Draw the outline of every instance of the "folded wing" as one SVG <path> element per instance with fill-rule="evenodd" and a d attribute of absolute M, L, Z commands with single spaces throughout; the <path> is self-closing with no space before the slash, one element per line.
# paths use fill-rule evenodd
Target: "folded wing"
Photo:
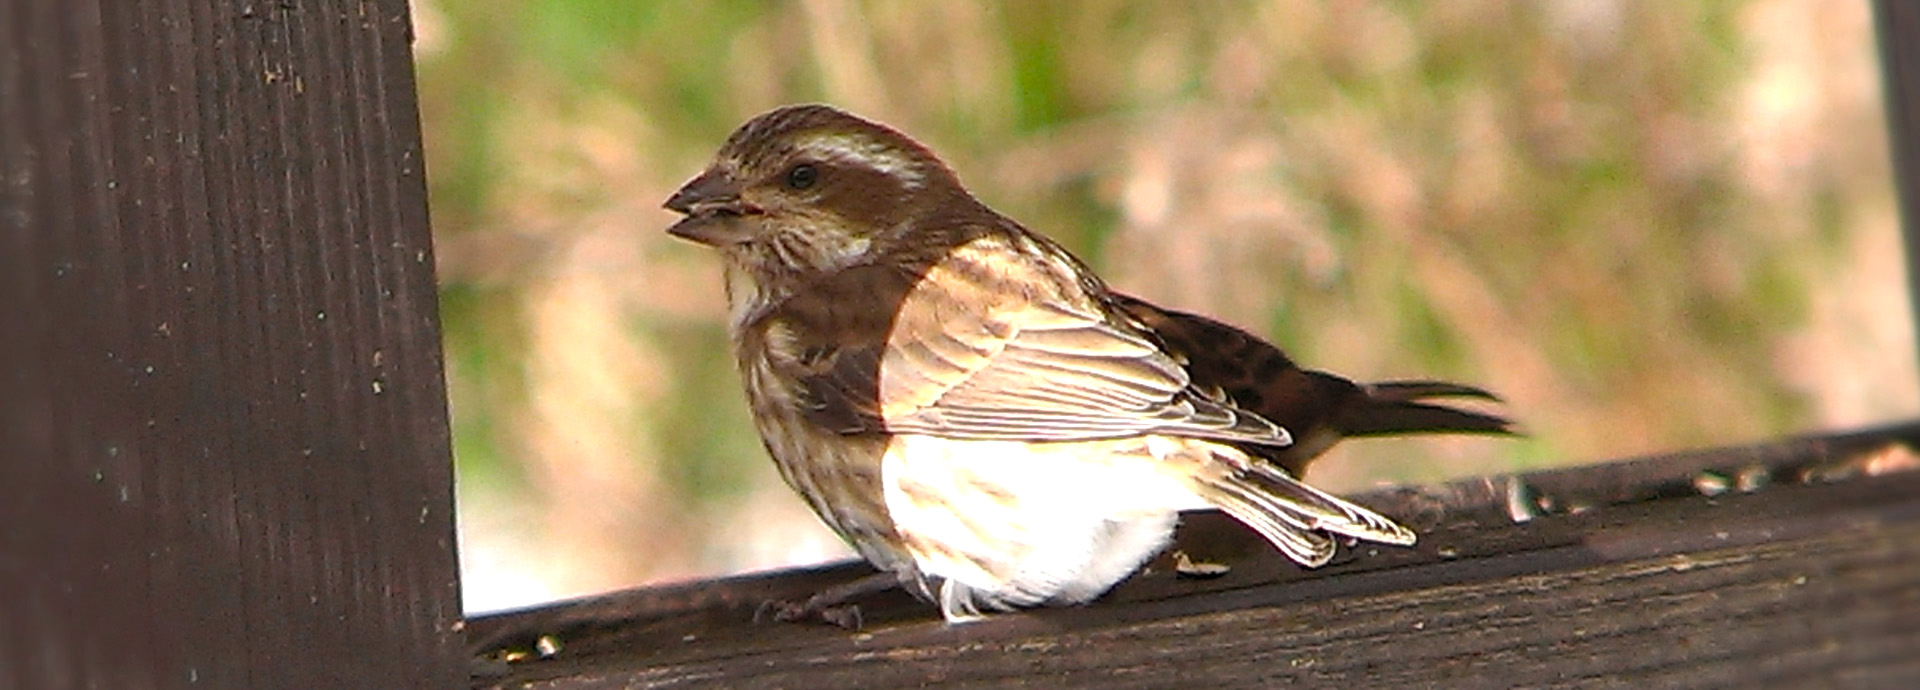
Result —
<path fill-rule="evenodd" d="M 839 313 L 885 313 L 885 322 L 836 322 L 830 313 L 786 320 L 773 337 L 787 341 L 778 349 L 795 353 L 785 365 L 816 421 L 843 433 L 918 433 L 963 439 L 1080 440 L 1158 433 L 1281 447 L 1292 442 L 1284 428 L 1193 387 L 1187 371 L 1130 321 L 1113 320 L 1065 265 L 1001 260 L 1004 238 L 988 235 L 916 270 L 867 267 L 844 271 L 808 289 L 848 300 L 887 300 L 890 309 L 842 309 Z"/>

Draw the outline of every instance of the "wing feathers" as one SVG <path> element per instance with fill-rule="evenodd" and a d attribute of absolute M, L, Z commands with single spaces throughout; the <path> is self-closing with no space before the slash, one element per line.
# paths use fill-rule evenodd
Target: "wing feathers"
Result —
<path fill-rule="evenodd" d="M 1325 534 L 1313 531 L 1285 511 L 1277 511 L 1261 506 L 1261 498 L 1256 491 L 1242 485 L 1215 486 L 1206 499 L 1237 520 L 1253 529 L 1290 559 L 1308 567 L 1317 567 L 1329 561 L 1336 551 L 1334 541 Z"/>
<path fill-rule="evenodd" d="M 1255 462 L 1241 472 L 1201 482 L 1199 492 L 1202 497 L 1259 533 L 1277 548 L 1297 562 L 1310 567 L 1322 566 L 1331 558 L 1335 547 L 1328 533 L 1364 540 L 1399 545 L 1412 545 L 1417 538 L 1412 531 L 1373 511 L 1317 490 L 1266 464 Z"/>
<path fill-rule="evenodd" d="M 1243 478 L 1258 488 L 1257 494 L 1268 499 L 1272 508 L 1298 511 L 1310 517 L 1312 528 L 1364 540 L 1405 546 L 1414 543 L 1417 538 L 1412 531 L 1373 511 L 1318 490 L 1266 464 L 1255 464 Z"/>
<path fill-rule="evenodd" d="M 1104 307 L 1065 261 L 1010 261 L 1005 237 L 989 233 L 940 256 L 922 269 L 864 266 L 846 269 L 807 286 L 816 299 L 775 309 L 753 325 L 768 346 L 767 365 L 792 384 L 792 394 L 804 402 L 812 420 L 839 433 L 922 433 L 959 439 L 1034 440 L 1096 439 L 1153 433 L 1207 438 L 1270 447 L 1290 445 L 1289 432 L 1256 414 L 1233 408 L 1216 390 L 1195 388 L 1187 371 L 1137 323 Z"/>
<path fill-rule="evenodd" d="M 1233 410 L 1193 387 L 1185 369 L 1133 325 L 1110 320 L 1081 291 L 1072 276 L 1050 274 L 1043 266 L 1000 266 L 998 271 L 952 268 L 947 264 L 983 260 L 965 247 L 936 265 L 903 297 L 879 364 L 880 431 L 928 433 L 952 438 L 1059 440 L 1105 438 L 1155 432 L 1278 446 L 1292 442 L 1285 430 L 1257 416 Z M 981 294 L 1021 294 L 1020 300 L 969 300 Z M 975 284 L 992 280 L 1006 284 Z"/>

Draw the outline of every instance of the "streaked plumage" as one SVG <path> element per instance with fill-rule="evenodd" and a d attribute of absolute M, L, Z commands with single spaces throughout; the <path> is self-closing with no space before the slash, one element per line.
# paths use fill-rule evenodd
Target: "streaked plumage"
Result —
<path fill-rule="evenodd" d="M 1258 531 L 1293 560 L 1313 567 L 1332 557 L 1336 535 L 1397 545 L 1413 543 L 1414 533 L 1373 512 L 1313 489 L 1294 478 L 1306 461 L 1344 433 L 1506 430 L 1504 419 L 1417 402 L 1431 395 L 1486 395 L 1477 389 L 1440 385 L 1366 389 L 1329 375 L 1299 370 L 1275 348 L 1235 328 L 1112 293 L 1069 253 L 974 200 L 933 153 L 898 132 L 823 106 L 794 106 L 759 116 L 734 132 L 709 168 L 674 195 L 666 206 L 687 216 L 669 232 L 719 248 L 725 257 L 735 351 L 758 428 L 785 479 L 867 559 L 939 605 L 948 620 L 963 620 L 985 609 L 1086 602 L 1104 592 L 1164 546 L 1180 509 L 1216 506 Z"/>

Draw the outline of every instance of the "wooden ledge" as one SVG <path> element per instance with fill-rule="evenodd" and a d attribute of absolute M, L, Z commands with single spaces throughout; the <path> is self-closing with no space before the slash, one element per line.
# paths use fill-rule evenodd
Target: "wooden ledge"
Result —
<path fill-rule="evenodd" d="M 721 687 L 899 688 L 931 685 L 1077 687 L 1534 687 L 1588 684 L 1727 687 L 1796 685 L 1899 686 L 1920 676 L 1920 475 L 1918 421 L 1874 429 L 1368 494 L 1356 499 L 1410 523 L 1423 537 L 1415 548 L 1365 547 L 1324 568 L 1302 571 L 1269 549 L 1257 536 L 1216 512 L 1188 515 L 1175 547 L 1195 561 L 1228 565 L 1226 574 L 1204 580 L 1180 576 L 1166 555 L 1092 606 L 1008 614 L 956 628 L 943 625 L 933 608 L 894 591 L 862 602 L 866 625 L 858 633 L 817 625 L 753 624 L 754 611 L 767 599 L 796 599 L 871 572 L 863 563 L 848 563 L 641 589 L 468 620 L 476 687 L 563 689 Z M 542 638 L 558 652 L 542 659 Z"/>

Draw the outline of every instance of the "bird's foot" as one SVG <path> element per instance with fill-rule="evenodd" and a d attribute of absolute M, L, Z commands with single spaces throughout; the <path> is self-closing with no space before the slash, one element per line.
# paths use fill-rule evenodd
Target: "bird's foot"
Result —
<path fill-rule="evenodd" d="M 771 620 L 779 622 L 803 622 L 818 621 L 848 630 L 860 630 L 864 623 L 860 606 L 849 601 L 854 598 L 886 590 L 898 585 L 898 577 L 892 573 L 882 572 L 826 589 L 801 602 L 781 600 L 769 600 L 761 604 L 754 616 L 755 623 Z"/>
<path fill-rule="evenodd" d="M 818 621 L 850 631 L 860 631 L 864 622 L 859 606 L 855 604 L 820 605 L 811 598 L 803 602 L 780 600 L 768 600 L 762 603 L 754 617 L 755 624 L 769 620 L 785 623 Z"/>

